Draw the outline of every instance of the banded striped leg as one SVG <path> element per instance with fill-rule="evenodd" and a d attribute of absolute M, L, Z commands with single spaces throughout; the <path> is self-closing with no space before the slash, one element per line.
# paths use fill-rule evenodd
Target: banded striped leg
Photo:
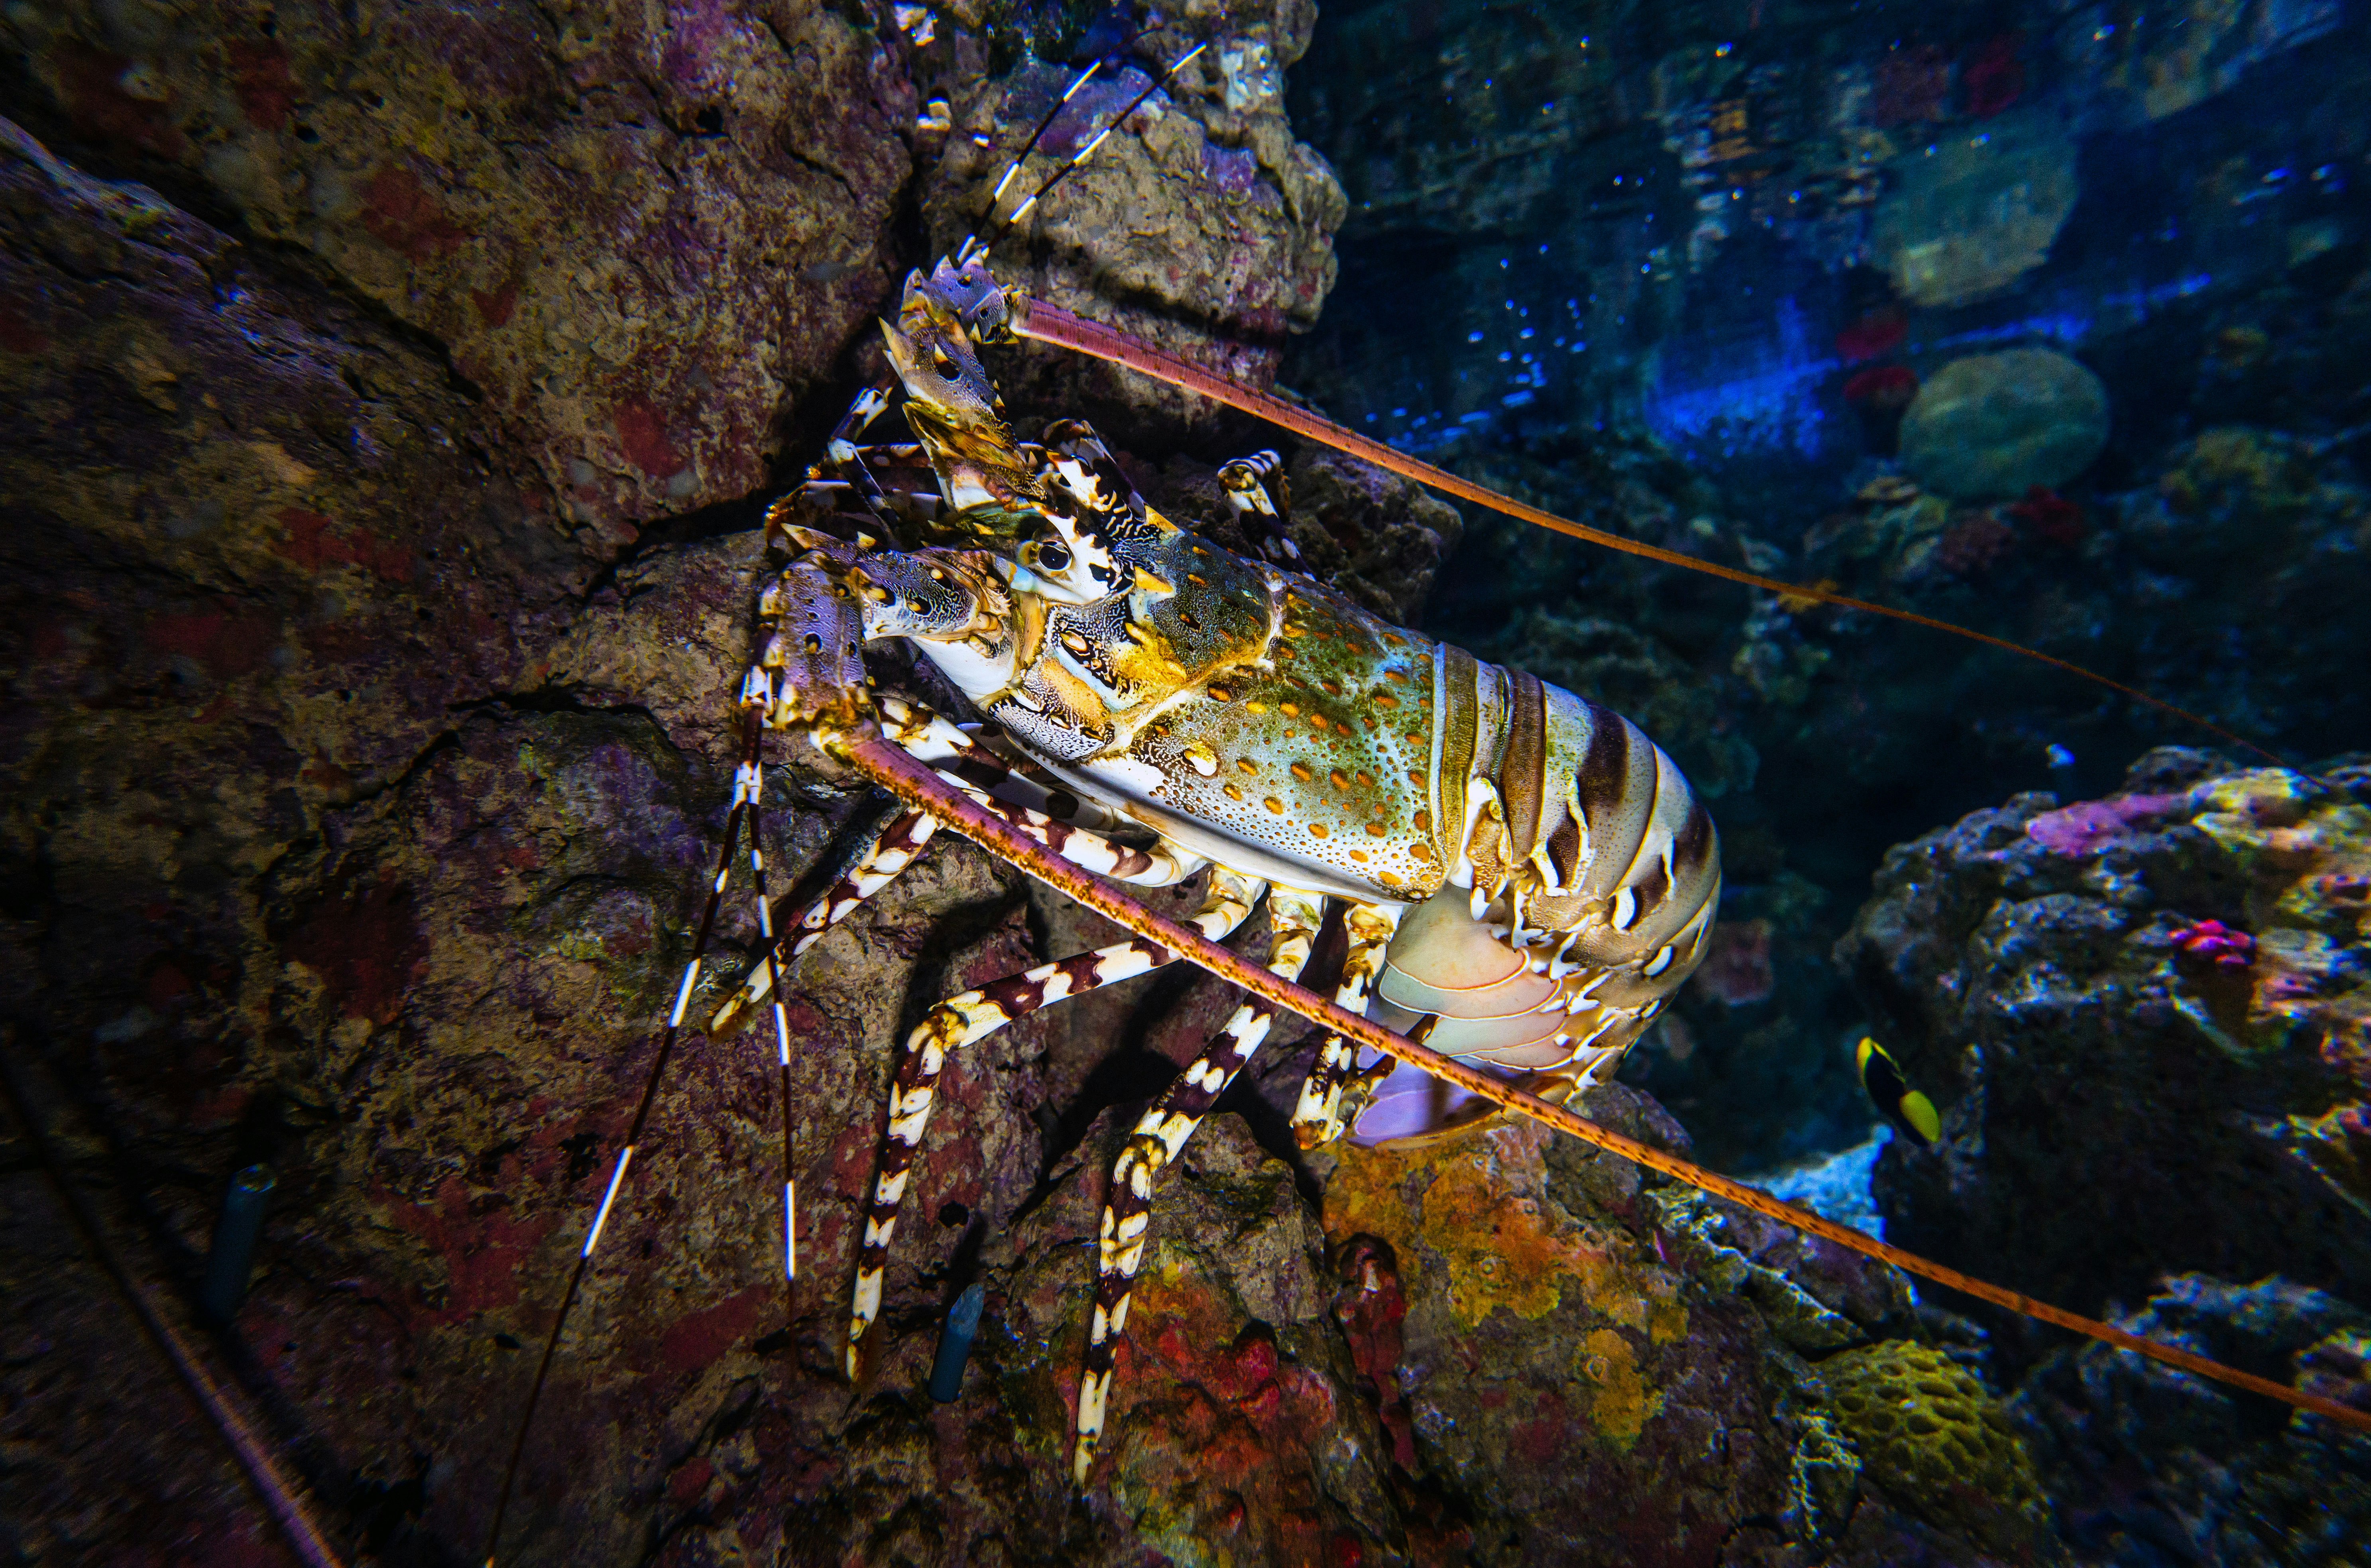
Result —
<path fill-rule="evenodd" d="M 1346 1130 L 1345 1090 L 1355 1075 L 1357 1052 L 1338 1034 L 1328 1034 L 1321 1044 L 1314 1065 L 1303 1083 L 1292 1119 L 1297 1144 L 1306 1150 L 1336 1141 Z M 1345 916 L 1349 941 L 1342 979 L 1333 998 L 1338 1006 L 1363 1016 L 1369 990 L 1381 969 L 1400 918 L 1400 908 L 1352 904 Z"/>
<path fill-rule="evenodd" d="M 830 885 L 775 935 L 770 910 L 761 910 L 761 939 L 768 944 L 742 986 L 713 1013 L 706 1030 L 713 1039 L 725 1037 L 743 1026 L 749 1013 L 778 989 L 778 971 L 807 951 L 833 926 L 839 923 L 914 862 L 935 831 L 937 820 L 916 809 L 895 807 L 883 816 L 876 829 L 847 860 Z"/>
<path fill-rule="evenodd" d="M 1148 850 L 1116 843 L 1071 824 L 1070 815 L 1102 817 L 1103 809 L 1038 786 L 943 718 L 893 698 L 882 701 L 885 733 L 988 809 L 1073 864 L 1115 881 L 1142 886 L 1173 886 L 1206 863 L 1157 846 Z M 918 811 L 890 817 L 883 832 L 823 896 L 784 927 L 784 938 L 773 939 L 742 986 L 714 1015 L 709 1027 L 712 1036 L 727 1033 L 770 993 L 786 942 L 789 959 L 803 953 L 827 930 L 911 864 L 937 824 Z M 1048 810 L 1035 810 L 1021 801 L 1040 801 Z M 993 780 L 997 794 L 980 787 L 980 780 Z"/>
<path fill-rule="evenodd" d="M 1288 529 L 1290 497 L 1288 483 L 1278 454 L 1272 450 L 1264 450 L 1223 465 L 1218 474 L 1226 498 L 1247 538 L 1263 557 L 1278 564 L 1296 568 L 1301 565 L 1300 552 Z"/>
<path fill-rule="evenodd" d="M 1117 843 L 1100 835 L 1074 827 L 1053 816 L 996 797 L 966 784 L 960 788 L 976 802 L 1069 862 L 1109 880 L 1131 885 L 1154 887 L 1174 886 L 1208 862 L 1201 856 L 1181 855 L 1163 844 L 1143 848 Z"/>
<path fill-rule="evenodd" d="M 862 1381 L 869 1354 L 869 1334 L 879 1314 L 888 1248 L 908 1176 L 932 1107 L 936 1084 L 948 1052 L 970 1044 L 1047 1005 L 1151 972 L 1175 960 L 1174 952 L 1139 937 L 1046 964 L 946 999 L 912 1030 L 901 1048 L 893 1077 L 888 1121 L 882 1139 L 875 1183 L 867 1205 L 855 1278 L 846 1364 L 851 1381 Z M 1247 918 L 1263 885 L 1216 867 L 1201 908 L 1184 924 L 1213 940 L 1221 940 Z"/>
<path fill-rule="evenodd" d="M 826 443 L 826 460 L 809 468 L 807 483 L 777 500 L 768 510 L 765 525 L 769 549 L 788 549 L 785 535 L 802 502 L 819 500 L 824 493 L 844 490 L 854 494 L 870 514 L 894 534 L 896 521 L 886 495 L 866 462 L 867 454 L 897 455 L 902 448 L 860 448 L 855 440 L 889 405 L 896 383 L 885 379 L 860 389 Z"/>
<path fill-rule="evenodd" d="M 1074 1480 L 1083 1487 L 1103 1432 L 1115 1360 L 1113 1338 L 1124 1329 L 1143 1252 L 1153 1180 L 1182 1147 L 1269 1032 L 1275 1007 L 1255 997 L 1243 1003 L 1202 1052 L 1145 1112 L 1112 1168 L 1101 1225 L 1099 1273 L 1078 1405 Z M 1267 968 L 1288 980 L 1297 980 L 1306 963 L 1323 915 L 1322 896 L 1278 887 L 1268 895 L 1272 932 Z"/>
<path fill-rule="evenodd" d="M 776 955 L 781 946 L 774 938 L 762 845 L 762 767 L 755 761 L 747 766 L 742 793 L 746 794 L 749 816 L 750 860 L 760 937 L 764 954 L 758 966 L 774 998 L 772 1010 L 779 1052 L 779 1082 L 781 1124 L 781 1165 L 784 1182 L 783 1232 L 786 1321 L 795 1313 L 793 1296 L 797 1276 L 795 1153 L 791 1045 Z"/>
<path fill-rule="evenodd" d="M 908 754 L 959 784 L 967 784 L 1008 801 L 1041 811 L 1073 826 L 1100 830 L 1124 825 L 1127 820 L 1109 809 L 1057 787 L 1044 785 L 1018 771 L 1010 757 L 986 744 L 977 734 L 892 695 L 877 698 L 880 720 L 885 734 Z"/>

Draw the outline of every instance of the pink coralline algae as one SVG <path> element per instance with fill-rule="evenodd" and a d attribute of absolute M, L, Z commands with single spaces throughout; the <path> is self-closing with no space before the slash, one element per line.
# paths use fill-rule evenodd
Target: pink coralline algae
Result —
<path fill-rule="evenodd" d="M 2169 814 L 2191 802 L 2189 792 L 2167 794 L 2139 793 L 2114 796 L 2102 801 L 2080 802 L 2037 816 L 2026 825 L 2029 836 L 2053 852 L 2072 858 L 2088 855 L 2106 843 L 2128 834 L 2138 824 Z"/>
<path fill-rule="evenodd" d="M 2172 944 L 2185 955 L 2223 968 L 2244 969 L 2252 963 L 2256 948 L 2254 937 L 2229 928 L 2218 920 L 2206 919 L 2179 928 L 2171 934 Z"/>

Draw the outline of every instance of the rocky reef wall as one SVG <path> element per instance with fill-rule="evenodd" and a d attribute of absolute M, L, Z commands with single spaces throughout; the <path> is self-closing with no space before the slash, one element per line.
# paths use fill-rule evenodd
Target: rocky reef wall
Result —
<path fill-rule="evenodd" d="M 28 1113 L 0 1122 L 0 1539 L 27 1562 L 281 1561 L 284 1550 L 59 1202 L 78 1193 L 137 1282 L 255 1411 L 340 1549 L 356 1561 L 481 1562 L 500 1464 L 650 1054 L 731 793 L 724 703 L 746 658 L 762 506 L 802 472 L 862 379 L 903 272 L 989 221 L 987 186 L 1086 45 L 1060 6 L 17 6 L 0 17 L 0 1036 Z M 2107 1560 L 2138 1539 L 2220 1543 L 2232 1561 L 2337 1561 L 2315 1518 L 2356 1456 L 2217 1394 L 1923 1306 L 1884 1270 L 1533 1130 L 1497 1126 L 1428 1151 L 1301 1154 L 1282 1124 L 1313 1043 L 1286 1027 L 1162 1182 L 1105 1458 L 1082 1496 L 1066 1478 L 1104 1176 L 1126 1128 L 1232 1005 L 1184 974 L 1052 1009 L 949 1066 L 887 1278 L 882 1357 L 869 1384 L 838 1377 L 846 1289 L 894 1044 L 936 998 L 1115 933 L 952 841 L 813 951 L 790 986 L 802 1277 L 786 1297 L 775 1255 L 781 1107 L 771 1048 L 746 1040 L 694 1043 L 664 1090 L 556 1365 L 500 1556 L 505 1562 L 1898 1564 Z M 2363 1379 L 2354 969 L 2343 924 L 2359 807 L 2217 764 L 2165 759 L 2095 808 L 2029 799 L 1903 851 L 1857 927 L 1864 1000 L 1828 965 L 1827 938 L 1865 892 L 1861 847 L 1964 810 L 1944 735 L 1998 678 L 1901 660 L 1859 624 L 1623 568 L 1583 571 L 1562 545 L 1468 520 L 1363 465 L 1289 449 L 1296 545 L 1313 571 L 1382 611 L 1612 698 L 1687 765 L 1722 816 L 1735 889 L 1715 955 L 1641 1080 L 1704 1128 L 1694 1147 L 1731 1162 L 1850 1142 L 1868 1115 L 1837 1037 L 1878 1016 L 1952 1119 L 1945 1151 L 1884 1163 L 1888 1221 L 1946 1254 L 2356 1399 Z M 1529 324 L 1495 254 L 1437 269 L 1425 310 L 1337 282 L 1336 234 L 1406 259 L 1478 213 L 1494 245 L 1575 193 L 1616 238 L 1590 319 L 1617 336 L 1700 296 L 1593 149 L 1628 147 L 1700 199 L 1741 16 L 1196 3 L 1161 47 L 1209 43 L 995 253 L 1046 296 L 1264 384 L 1301 329 L 1342 318 L 1417 362 L 1513 363 Z M 2193 430 L 2126 439 L 2133 386 L 2107 363 L 2111 465 L 2071 498 L 1949 494 L 1880 466 L 1813 505 L 1798 541 L 1714 466 L 1584 401 L 1468 469 L 1641 536 L 1958 613 L 2015 600 L 2230 721 L 2310 735 L 2356 723 L 2360 695 L 2322 678 L 2356 643 L 2320 610 L 2354 593 L 2365 524 L 2341 432 L 2307 430 L 2363 318 L 2343 233 L 2250 294 L 2217 298 Z M 1274 438 L 1095 368 L 1018 351 L 997 363 L 1023 426 L 1083 412 L 1174 515 L 1220 521 L 1213 461 Z M 770 773 L 771 863 L 805 878 L 869 821 L 872 802 L 792 766 Z M 2049 1141 L 2106 1122 L 2143 1153 L 2098 1188 L 2159 1205 L 2126 1247 L 2065 1205 Z M 219 1329 L 193 1308 L 226 1182 L 277 1175 L 252 1286 Z M 2002 52 L 1916 56 L 1877 85 L 1903 124 L 1988 119 Z M 2182 114 L 2266 57 L 2099 69 L 2119 115 Z M 2049 182 L 1985 254 L 1925 254 L 1915 288 L 1953 289 L 2079 230 Z M 2168 922 L 2215 920 L 2257 942 L 2246 996 L 2182 963 Z M 1152 83 L 1141 52 L 1048 121 L 1042 167 Z M 927 1391 L 950 1312 L 969 1286 L 984 1312 L 955 1398 Z M 1617 1131 L 1685 1151 L 1658 1099 L 1608 1085 L 1589 1101 Z M 2176 1234 L 2204 1149 L 2236 1174 L 2215 1225 Z M 1401 138 L 1342 153 L 1355 92 L 1394 98 Z M 1996 1126 L 1952 1063 L 2001 1027 Z M 2149 1063 L 2176 1063 L 2192 1146 L 2150 1123 Z M 1996 1020 L 2045 979 L 2090 1033 Z M 1508 94 L 1526 81 L 1581 108 L 1527 132 Z M 1403 88 L 1453 46 L 1455 113 Z M 1839 407 L 1908 421 L 1897 376 Z M 2295 657 L 2261 669 L 2229 651 L 2269 627 Z M 1708 241 L 1705 263 L 1757 253 L 1752 223 Z M 2064 164 L 2046 129 L 2015 140 L 2045 174 Z"/>
<path fill-rule="evenodd" d="M 2141 758 L 2118 791 L 2092 801 L 2026 793 L 1893 850 L 1836 956 L 1908 1075 L 1941 1109 L 1942 1139 L 1928 1150 L 1897 1139 L 1879 1160 L 1872 1187 L 1891 1239 L 1973 1272 L 2287 1384 L 2371 1410 L 2363 1337 L 2371 1300 L 2371 925 L 2370 777 L 2358 755 L 2312 769 L 2238 768 L 2206 752 L 2168 747 Z M 2000 1374 L 2022 1384 L 2016 1408 L 2076 1561 L 2319 1563 L 2340 1561 L 2366 1508 L 2371 1440 L 2106 1351 L 2062 1348 L 2030 1323 L 1984 1311 Z"/>
<path fill-rule="evenodd" d="M 686 948 L 730 785 L 721 734 L 746 647 L 760 513 L 879 362 L 871 323 L 932 237 L 922 216 L 973 179 L 931 105 L 953 93 L 967 132 L 1017 151 L 1039 106 L 1008 56 L 1021 23 L 880 26 L 859 7 L 21 8 L 0 21 L 10 120 L 0 131 L 0 380 L 14 415 L 0 459 L 6 502 L 5 1047 L 66 1163 L 156 1297 L 186 1321 L 229 1173 L 262 1162 L 278 1175 L 251 1292 L 211 1351 L 312 1491 L 340 1548 L 393 1562 L 475 1558 L 530 1372 Z M 896 1550 L 924 1500 L 958 1493 L 910 1467 L 932 1411 L 899 1372 L 881 1436 L 821 1368 L 851 1252 L 843 1196 L 866 1179 L 892 1040 L 935 997 L 1107 934 L 950 843 L 814 962 L 793 1010 L 810 1277 L 787 1332 L 776 1277 L 772 1068 L 734 1043 L 677 1065 L 614 1274 L 597 1274 L 548 1401 L 508 1556 L 576 1562 L 730 1553 L 746 1538 L 831 1553 Z M 11 1123 L 6 1539 L 24 1561 L 273 1559 L 273 1532 L 118 1306 Z M 1297 49 L 1308 14 L 1251 7 L 1199 18 L 1215 55 L 1114 135 L 1109 167 L 1046 202 L 1033 282 L 1096 315 L 1145 282 L 1100 270 L 1157 210 L 1200 269 L 1172 281 L 1162 340 L 1254 376 L 1330 280 L 1328 176 L 1288 134 L 1274 92 L 1233 108 L 1220 60 Z M 947 1271 L 1055 1182 L 1099 1192 L 1108 1140 L 1095 1116 L 1164 1082 L 1216 1002 L 1173 981 L 1027 1028 L 951 1080 L 891 1309 L 927 1353 Z M 1458 527 L 1455 513 L 1370 470 L 1299 457 L 1307 548 L 1379 608 L 1413 615 Z M 1022 1559 L 1066 1552 L 1055 1465 L 988 1447 L 992 1497 L 946 1550 L 1047 1516 Z M 865 802 L 778 770 L 776 864 L 808 868 Z M 1150 416 L 1135 424 L 1146 484 L 1188 516 L 1215 497 L 1209 448 Z M 1076 1342 L 1047 1316 L 1025 1424 L 1050 1455 Z M 1263 278 L 1280 254 L 1297 270 L 1275 310 L 1212 289 L 1229 260 Z M 1094 413 L 1099 391 L 1073 376 L 1017 414 Z M 1067 1267 L 1099 1201 L 1080 1196 L 1047 1247 Z M 1119 1517 L 1087 1535 L 1126 1556 L 1138 1528 Z M 1046 1300 L 1070 1309 L 1087 1280 L 1053 1270 Z"/>

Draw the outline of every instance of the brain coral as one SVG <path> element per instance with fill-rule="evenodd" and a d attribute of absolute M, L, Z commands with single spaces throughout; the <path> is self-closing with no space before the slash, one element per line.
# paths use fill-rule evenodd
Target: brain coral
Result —
<path fill-rule="evenodd" d="M 2042 1495 L 2024 1449 L 2001 1407 L 1975 1378 L 1939 1350 L 1901 1341 L 1890 1341 L 1830 1356 L 1817 1366 L 1841 1423 L 1861 1453 L 1865 1478 L 1940 1526 L 2010 1551 L 2033 1540 L 2042 1519 Z"/>

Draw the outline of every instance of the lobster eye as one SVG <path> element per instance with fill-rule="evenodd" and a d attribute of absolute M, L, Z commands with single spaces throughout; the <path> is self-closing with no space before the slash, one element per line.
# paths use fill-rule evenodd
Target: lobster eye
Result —
<path fill-rule="evenodd" d="M 1039 562 L 1047 571 L 1058 571 L 1065 570 L 1070 562 L 1070 552 L 1063 545 L 1054 542 L 1047 542 L 1038 547 L 1037 554 Z"/>

